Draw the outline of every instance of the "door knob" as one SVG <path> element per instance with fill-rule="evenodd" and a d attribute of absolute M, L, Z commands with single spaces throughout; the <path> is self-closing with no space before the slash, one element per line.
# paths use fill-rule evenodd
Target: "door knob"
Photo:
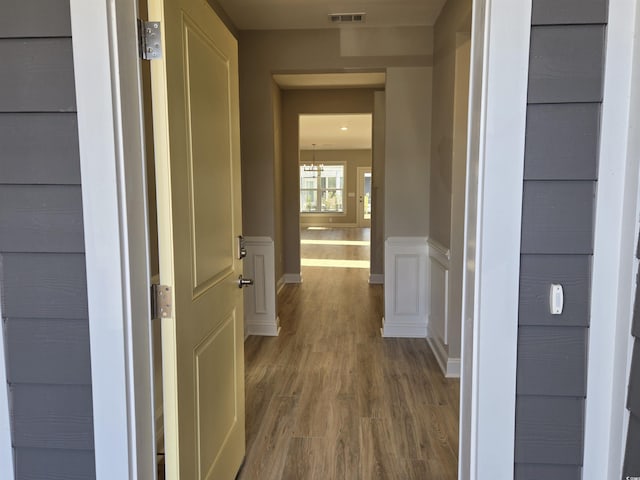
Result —
<path fill-rule="evenodd" d="M 254 284 L 254 280 L 252 279 L 247 278 L 245 279 L 241 274 L 238 279 L 238 287 L 241 288 Z"/>

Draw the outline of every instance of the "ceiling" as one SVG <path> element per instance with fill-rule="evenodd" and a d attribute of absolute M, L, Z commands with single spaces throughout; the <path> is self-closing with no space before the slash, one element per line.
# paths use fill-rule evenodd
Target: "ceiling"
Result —
<path fill-rule="evenodd" d="M 330 115 L 324 114 L 322 115 L 300 115 L 300 150 L 312 150 L 314 143 L 317 150 L 371 149 L 372 141 L 372 114 L 352 114 Z M 347 130 L 341 130 L 346 126 Z"/>
<path fill-rule="evenodd" d="M 335 28 L 335 24 L 330 23 L 328 15 L 332 13 L 366 13 L 365 26 L 390 26 L 433 25 L 446 0 L 378 0 L 356 1 L 298 0 L 217 0 L 239 30 Z"/>

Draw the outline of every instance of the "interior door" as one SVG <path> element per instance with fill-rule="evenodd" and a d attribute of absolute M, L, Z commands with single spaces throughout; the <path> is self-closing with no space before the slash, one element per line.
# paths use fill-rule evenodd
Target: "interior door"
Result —
<path fill-rule="evenodd" d="M 168 480 L 234 479 L 244 457 L 244 400 L 243 311 L 242 292 L 238 285 L 241 268 L 235 240 L 241 233 L 241 214 L 237 42 L 204 0 L 149 0 L 149 19 L 160 20 L 163 32 L 163 59 L 152 61 L 152 94 L 158 213 L 160 283 L 173 287 L 171 316 L 162 320 L 162 341 L 166 476 Z"/>
<path fill-rule="evenodd" d="M 357 167 L 358 183 L 357 191 L 358 197 L 358 218 L 357 223 L 359 227 L 371 227 L 372 201 L 372 172 L 370 167 Z"/>

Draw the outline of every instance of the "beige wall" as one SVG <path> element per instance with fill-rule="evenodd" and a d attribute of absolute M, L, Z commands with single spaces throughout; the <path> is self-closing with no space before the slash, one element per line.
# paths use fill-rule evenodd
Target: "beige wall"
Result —
<path fill-rule="evenodd" d="M 263 31 L 241 31 L 239 41 L 240 65 L 240 92 L 243 183 L 243 211 L 244 233 L 249 236 L 267 236 L 275 239 L 279 212 L 276 205 L 276 162 L 274 156 L 274 101 L 272 78 L 273 73 L 308 73 L 357 71 L 384 71 L 390 67 L 430 66 L 432 62 L 432 29 L 428 27 L 412 27 L 376 28 L 375 32 L 365 27 L 348 31 L 339 29 Z M 292 247 L 295 255 L 299 255 L 299 245 L 287 237 L 291 230 L 286 219 L 283 219 L 283 237 L 280 246 L 276 245 L 276 251 L 290 252 Z M 299 261 L 285 262 L 282 271 L 286 273 L 299 273 Z M 377 39 L 385 41 L 370 42 L 372 35 Z M 287 205 L 288 200 L 284 198 L 283 205 Z"/>
<path fill-rule="evenodd" d="M 274 219 L 275 223 L 273 241 L 274 239 L 275 279 L 276 283 L 281 278 L 284 272 L 283 269 L 284 247 L 283 243 L 284 231 L 283 217 L 284 213 L 283 198 L 283 186 L 282 182 L 283 176 L 282 129 L 282 94 L 280 89 L 276 83 L 272 79 L 272 94 L 273 116 L 274 140 L 274 178 L 275 212 Z"/>
<path fill-rule="evenodd" d="M 299 114 L 343 113 L 347 114 L 368 113 L 373 113 L 373 107 L 374 89 L 335 89 L 333 90 L 288 90 L 283 92 L 283 114 L 282 119 L 283 137 L 283 212 L 284 236 L 283 240 L 284 256 L 284 273 L 300 273 L 300 241 L 299 188 Z M 319 159 L 320 151 L 316 154 Z"/>
<path fill-rule="evenodd" d="M 457 32 L 470 31 L 471 0 L 449 0 L 445 5 L 436 23 L 434 31 L 433 101 L 433 122 L 431 156 L 430 183 L 430 237 L 447 248 L 450 247 L 451 216 L 452 172 L 454 113 L 454 87 L 455 83 Z"/>
<path fill-rule="evenodd" d="M 300 214 L 300 226 L 321 225 L 329 223 L 338 225 L 343 224 L 355 225 L 357 222 L 357 192 L 358 184 L 357 171 L 358 167 L 372 167 L 372 154 L 371 150 L 319 150 L 315 152 L 316 162 L 329 164 L 330 163 L 344 163 L 346 167 L 345 174 L 344 205 L 344 214 Z M 314 156 L 314 152 L 309 150 L 301 150 L 299 156 L 300 163 L 310 164 Z"/>
<path fill-rule="evenodd" d="M 394 237 L 428 236 L 429 174 L 431 118 L 431 67 L 395 67 L 387 69 L 385 140 L 385 238 Z"/>
<path fill-rule="evenodd" d="M 384 91 L 376 91 L 374 95 L 373 133 L 372 184 L 373 210 L 374 214 L 371 221 L 370 270 L 370 275 L 379 275 L 384 273 L 384 236 L 385 214 L 384 209 L 385 187 L 385 109 L 386 95 Z"/>
<path fill-rule="evenodd" d="M 470 42 L 471 0 L 449 0 L 445 6 L 435 25 L 433 94 L 434 98 L 432 160 L 430 175 L 430 235 L 432 239 L 450 249 L 450 259 L 448 310 L 449 335 L 448 356 L 459 359 L 461 351 L 461 319 L 464 234 L 464 209 L 465 201 L 467 121 Z"/>

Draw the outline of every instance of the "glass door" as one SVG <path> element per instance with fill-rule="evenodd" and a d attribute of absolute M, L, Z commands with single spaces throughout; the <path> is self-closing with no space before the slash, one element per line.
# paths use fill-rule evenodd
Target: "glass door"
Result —
<path fill-rule="evenodd" d="M 370 167 L 358 167 L 357 171 L 358 175 L 358 214 L 357 223 L 359 227 L 370 227 L 371 223 L 372 207 L 372 172 Z"/>

